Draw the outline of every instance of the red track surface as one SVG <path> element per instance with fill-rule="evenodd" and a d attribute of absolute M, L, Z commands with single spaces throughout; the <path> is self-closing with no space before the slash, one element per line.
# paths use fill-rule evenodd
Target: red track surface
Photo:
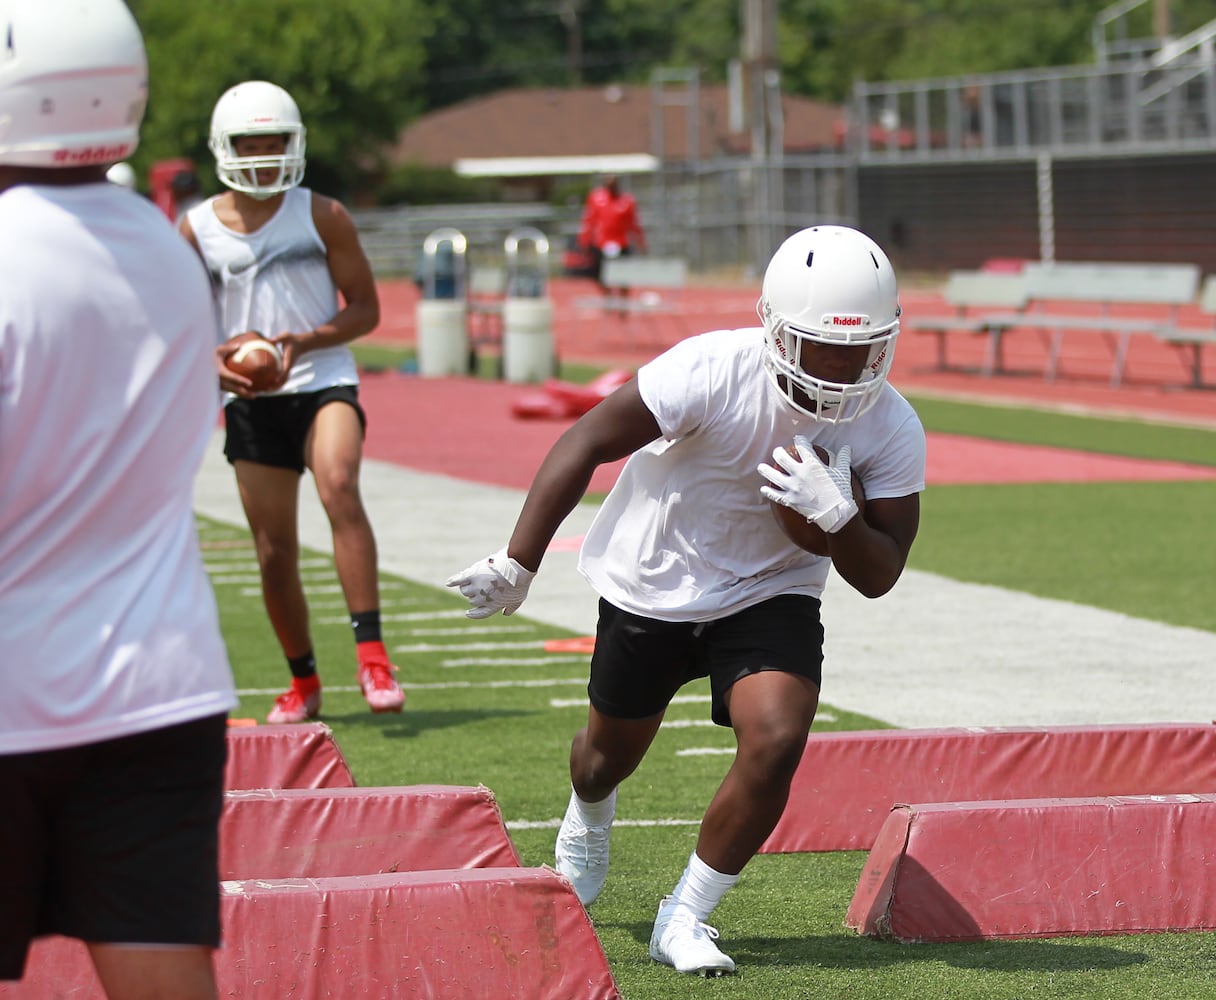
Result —
<path fill-rule="evenodd" d="M 906 318 L 892 381 L 905 391 L 1173 420 L 1216 426 L 1216 392 L 1181 388 L 1189 376 L 1180 356 L 1151 338 L 1136 338 L 1129 353 L 1126 384 L 1114 390 L 1105 384 L 1111 360 L 1102 336 L 1073 335 L 1066 341 L 1062 369 L 1069 377 L 1048 383 L 1040 375 L 1047 348 L 1033 334 L 1015 335 L 1008 340 L 1007 364 L 1036 373 L 986 378 L 972 374 L 931 372 L 935 340 L 914 334 L 915 312 L 941 312 L 945 307 L 937 293 L 914 291 L 902 295 Z M 427 379 L 390 372 L 365 375 L 361 394 L 370 416 L 367 456 L 416 469 L 520 489 L 526 488 L 546 452 L 571 420 L 522 420 L 512 416 L 511 403 L 538 388 L 472 378 Z M 753 325 L 755 291 L 740 287 L 692 286 L 662 295 L 665 310 L 626 318 L 607 315 L 587 302 L 596 292 L 590 281 L 556 280 L 549 289 L 555 303 L 554 339 L 561 359 L 633 368 L 679 339 L 711 328 Z M 1193 479 L 1216 478 L 1216 470 L 1167 462 L 1146 462 L 1043 447 L 1030 447 L 934 433 L 930 438 L 928 477 L 930 484 L 992 482 Z M 417 294 L 411 283 L 392 282 L 381 284 L 383 320 L 370 342 L 413 344 Z M 965 338 L 951 349 L 951 363 L 977 364 L 984 348 L 980 338 Z M 603 493 L 614 482 L 620 464 L 599 469 L 590 488 Z"/>

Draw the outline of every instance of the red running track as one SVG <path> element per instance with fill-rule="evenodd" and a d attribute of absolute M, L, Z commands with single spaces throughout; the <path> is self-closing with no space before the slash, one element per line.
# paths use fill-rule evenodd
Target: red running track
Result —
<path fill-rule="evenodd" d="M 513 417 L 510 404 L 522 395 L 537 392 L 536 388 L 474 378 L 426 379 L 394 372 L 364 375 L 360 393 L 370 419 L 366 456 L 426 472 L 525 490 L 545 454 L 572 420 L 526 420 Z M 1216 479 L 1216 468 L 1161 461 L 1143 461 L 1056 448 L 1012 444 L 946 434 L 930 434 L 927 476 L 929 484 L 1015 482 L 1070 482 L 1112 480 Z M 597 469 L 590 490 L 605 493 L 614 483 L 622 462 Z"/>

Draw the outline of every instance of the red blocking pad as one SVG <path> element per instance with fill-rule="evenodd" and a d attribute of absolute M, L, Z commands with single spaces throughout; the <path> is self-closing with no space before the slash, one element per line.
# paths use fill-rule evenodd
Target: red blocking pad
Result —
<path fill-rule="evenodd" d="M 288 878 L 311 876 L 341 876 L 440 869 L 520 866 L 520 859 L 506 829 L 496 799 L 488 787 L 410 786 L 402 787 L 234 790 L 226 793 L 220 828 L 220 875 L 221 879 Z"/>
<path fill-rule="evenodd" d="M 965 802 L 896 806 L 889 814 L 872 849 L 846 917 L 846 925 L 865 935 L 925 942 L 1216 929 L 1216 923 L 1216 794 Z"/>
<path fill-rule="evenodd" d="M 812 734 L 808 739 L 784 814 L 760 851 L 770 853 L 870 849 L 893 804 L 1024 798 L 1196 793 L 1216 792 L 1216 725 L 1176 724 L 1168 725 L 1084 726 L 1029 728 L 960 728 L 913 730 L 879 730 Z"/>
<path fill-rule="evenodd" d="M 568 882 L 548 868 L 487 868 L 470 870 L 282 880 L 222 882 L 224 944 L 215 957 L 219 995 L 226 998 L 339 997 L 392 997 L 396 1000 L 480 1000 L 491 997 L 537 1000 L 621 1000 L 592 924 Z M 104 1000 L 82 943 L 59 937 L 39 940 L 33 947 L 22 984 L 0 984 L 0 996 L 32 1000 L 45 1000 L 70 995 L 76 1000 Z"/>
<path fill-rule="evenodd" d="M 354 787 L 356 781 L 328 726 L 320 723 L 305 723 L 293 725 L 239 727 L 229 728 L 227 732 L 228 757 L 225 774 L 225 789 Z"/>

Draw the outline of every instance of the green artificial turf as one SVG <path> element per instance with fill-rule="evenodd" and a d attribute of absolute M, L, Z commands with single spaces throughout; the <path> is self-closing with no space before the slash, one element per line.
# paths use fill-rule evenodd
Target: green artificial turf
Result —
<path fill-rule="evenodd" d="M 620 819 L 673 822 L 655 826 L 617 825 L 612 836 L 612 872 L 602 897 L 589 910 L 625 1000 L 668 1000 L 673 997 L 729 997 L 733 1000 L 1027 1000 L 1043 998 L 1210 1000 L 1216 993 L 1216 933 L 1186 933 L 906 946 L 861 938 L 842 924 L 866 856 L 858 852 L 757 856 L 713 916 L 725 950 L 739 962 L 740 975 L 712 982 L 683 978 L 647 958 L 647 943 L 658 897 L 672 887 L 695 843 L 696 823 L 730 762 L 729 754 L 676 755 L 680 748 L 730 749 L 732 734 L 714 726 L 664 729 L 637 773 L 621 788 Z M 331 559 L 309 551 L 304 561 L 319 662 L 326 685 L 323 714 L 360 785 L 484 784 L 495 792 L 525 865 L 551 864 L 554 827 L 569 797 L 567 760 L 570 738 L 585 719 L 586 657 L 544 656 L 540 643 L 567 633 L 520 616 L 474 623 L 459 614 L 464 604 L 455 594 L 384 575 L 385 633 L 409 692 L 403 714 L 372 716 L 354 686 L 353 646 Z M 910 564 L 915 568 L 1216 632 L 1212 514 L 1216 509 L 1216 482 L 934 486 L 924 496 L 922 527 Z M 1216 464 L 1216 433 L 917 400 L 928 428 L 1107 452 Z M 199 521 L 241 699 L 238 715 L 262 719 L 289 676 L 262 609 L 251 545 L 243 527 Z M 495 640 L 535 643 L 540 664 L 492 664 L 450 645 Z M 823 705 L 814 729 L 873 728 L 885 723 Z M 674 704 L 668 719 L 698 721 L 708 716 L 704 702 Z M 681 693 L 704 697 L 703 683 Z"/>

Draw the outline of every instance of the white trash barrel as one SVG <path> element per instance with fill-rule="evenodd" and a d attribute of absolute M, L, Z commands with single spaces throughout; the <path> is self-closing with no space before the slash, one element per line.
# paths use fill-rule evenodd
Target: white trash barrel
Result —
<path fill-rule="evenodd" d="M 539 382 L 554 375 L 554 370 L 553 301 L 547 298 L 506 297 L 503 304 L 503 341 L 504 377 L 507 382 Z"/>
<path fill-rule="evenodd" d="M 463 299 L 420 299 L 417 305 L 416 317 L 418 373 L 424 377 L 439 377 L 467 374 L 469 345 L 467 325 L 467 305 Z"/>

